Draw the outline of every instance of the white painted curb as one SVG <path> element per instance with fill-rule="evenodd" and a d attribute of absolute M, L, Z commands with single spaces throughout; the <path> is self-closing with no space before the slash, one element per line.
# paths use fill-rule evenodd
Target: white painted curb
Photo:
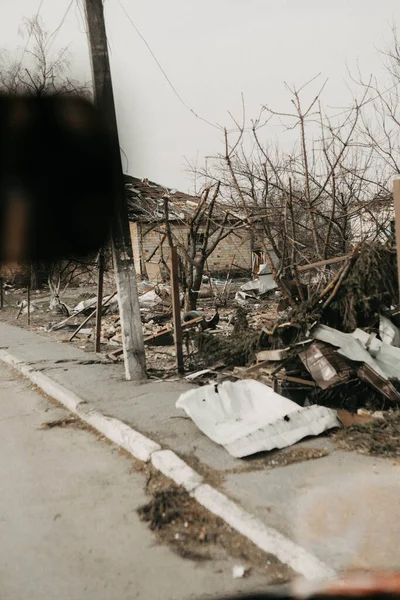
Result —
<path fill-rule="evenodd" d="M 207 484 L 202 484 L 191 495 L 203 506 L 214 514 L 218 516 L 264 551 L 275 556 L 283 563 L 288 565 L 308 580 L 332 578 L 335 574 L 333 570 L 304 549 L 281 534 L 276 530 L 265 525 L 223 494 Z"/>
<path fill-rule="evenodd" d="M 203 483 L 203 478 L 171 450 L 162 450 L 160 445 L 136 431 L 131 427 L 115 418 L 107 417 L 95 410 L 90 408 L 90 404 L 63 386 L 6 351 L 0 349 L 0 360 L 15 368 L 45 392 L 98 431 L 105 437 L 123 448 L 138 460 L 145 462 L 151 461 L 155 468 L 184 488 L 205 508 L 220 518 L 264 551 L 275 556 L 281 561 L 308 580 L 319 580 L 334 577 L 335 572 L 316 557 L 275 530 L 266 526 L 227 497 L 209 485 Z"/>
<path fill-rule="evenodd" d="M 136 458 L 147 463 L 153 453 L 161 450 L 161 446 L 117 419 L 106 417 L 96 410 L 90 409 L 88 403 L 62 385 L 18 359 L 4 350 L 0 350 L 0 359 L 18 370 L 44 392 L 62 404 L 69 410 L 74 413 L 110 440 L 123 448 Z"/>
<path fill-rule="evenodd" d="M 184 487 L 190 493 L 203 483 L 203 478 L 181 459 L 171 450 L 162 450 L 154 453 L 151 458 L 152 463 L 155 468 L 160 471 L 166 476 L 172 479 L 176 483 Z"/>

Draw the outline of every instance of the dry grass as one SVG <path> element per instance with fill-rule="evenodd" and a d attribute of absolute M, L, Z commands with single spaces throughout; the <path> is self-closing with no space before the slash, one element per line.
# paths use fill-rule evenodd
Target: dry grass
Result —
<path fill-rule="evenodd" d="M 69 415 L 69 416 L 59 419 L 43 423 L 41 429 L 46 429 L 61 428 L 72 427 L 80 429 L 86 429 L 88 428 L 87 424 L 78 417 L 74 415 Z"/>
<path fill-rule="evenodd" d="M 332 439 L 341 448 L 347 450 L 355 450 L 363 454 L 394 458 L 400 458 L 400 411 L 397 412 L 383 419 L 379 419 L 363 424 L 354 425 L 350 427 L 340 430 L 333 434 Z"/>
<path fill-rule="evenodd" d="M 138 509 L 138 513 L 141 519 L 149 524 L 150 529 L 155 532 L 160 541 L 169 545 L 171 549 L 184 558 L 197 561 L 215 560 L 217 551 L 222 551 L 260 571 L 267 576 L 269 584 L 279 584 L 292 580 L 294 575 L 290 568 L 280 563 L 274 556 L 266 554 L 234 530 L 221 519 L 215 516 L 200 505 L 182 488 L 173 484 L 167 479 L 155 472 L 149 480 L 153 489 L 151 500 L 145 505 Z"/>

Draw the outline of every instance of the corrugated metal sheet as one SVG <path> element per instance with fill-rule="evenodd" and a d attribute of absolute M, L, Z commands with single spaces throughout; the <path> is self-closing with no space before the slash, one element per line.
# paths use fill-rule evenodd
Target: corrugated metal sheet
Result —
<path fill-rule="evenodd" d="M 270 388 L 259 382 L 252 380 L 242 380 L 233 383 L 228 380 L 220 385 L 213 384 L 189 391 L 181 395 L 176 404 L 177 408 L 182 408 L 193 420 L 200 430 L 216 443 L 222 445 L 232 456 L 240 458 L 260 452 L 290 446 L 306 436 L 318 435 L 329 429 L 342 426 L 335 411 L 322 406 L 313 405 L 304 408 L 276 393 Z"/>

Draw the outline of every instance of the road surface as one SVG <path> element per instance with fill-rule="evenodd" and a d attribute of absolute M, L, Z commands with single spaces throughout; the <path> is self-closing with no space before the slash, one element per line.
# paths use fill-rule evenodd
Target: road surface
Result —
<path fill-rule="evenodd" d="M 1 600 L 70 600 L 74 598 L 83 600 L 182 599 L 212 597 L 265 589 L 267 579 L 253 572 L 248 579 L 233 580 L 232 568 L 238 561 L 224 554 L 216 560 L 199 563 L 181 558 L 168 547 L 159 543 L 155 536 L 137 516 L 136 509 L 148 501 L 145 491 L 145 475 L 132 470 L 132 460 L 120 453 L 116 447 L 100 440 L 90 431 L 73 427 L 42 429 L 43 423 L 66 417 L 68 413 L 40 394 L 24 378 L 0 363 L 0 594 Z"/>

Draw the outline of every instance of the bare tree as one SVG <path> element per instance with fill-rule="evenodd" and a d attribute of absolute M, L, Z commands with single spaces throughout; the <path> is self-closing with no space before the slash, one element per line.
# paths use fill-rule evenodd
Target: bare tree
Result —
<path fill-rule="evenodd" d="M 233 212 L 231 207 L 225 203 L 221 205 L 220 198 L 221 183 L 217 181 L 216 183 L 207 185 L 200 194 L 198 205 L 187 211 L 179 220 L 180 227 L 171 227 L 170 212 L 169 206 L 171 199 L 167 193 L 164 198 L 165 236 L 168 241 L 169 246 L 176 246 L 180 257 L 181 267 L 181 280 L 185 293 L 185 310 L 196 310 L 198 295 L 202 282 L 207 260 L 222 240 L 244 228 L 243 218 Z"/>
<path fill-rule="evenodd" d="M 96 257 L 89 257 L 84 260 L 81 258 L 55 262 L 49 267 L 48 280 L 48 284 L 50 292 L 50 300 L 49 309 L 69 316 L 69 308 L 62 299 L 68 287 L 83 280 L 87 283 L 95 283 L 96 277 L 96 267 L 97 261 Z"/>
<path fill-rule="evenodd" d="M 323 105 L 322 98 L 325 81 L 307 103 L 304 99 L 315 79 L 298 88 L 286 86 L 293 108 L 291 112 L 275 111 L 265 105 L 256 119 L 247 127 L 235 120 L 235 131 L 224 130 L 224 148 L 203 171 L 202 175 L 221 182 L 221 196 L 242 211 L 243 217 L 256 242 L 262 244 L 265 250 L 274 250 L 281 263 L 276 270 L 267 251 L 265 257 L 270 260 L 272 272 L 283 292 L 290 295 L 287 283 L 288 277 L 295 281 L 299 300 L 304 298 L 298 268 L 314 262 L 321 262 L 351 251 L 354 243 L 353 224 L 359 213 L 388 195 L 384 173 L 378 168 L 372 149 L 361 144 L 359 131 L 364 117 L 363 110 L 368 100 L 368 90 L 363 89 L 360 98 L 340 115 L 329 116 Z M 288 131 L 297 133 L 297 140 L 290 151 L 285 151 L 262 140 L 264 127 L 276 121 Z"/>
<path fill-rule="evenodd" d="M 12 94 L 23 94 L 35 96 L 54 95 L 66 95 L 70 94 L 89 95 L 90 91 L 88 84 L 83 84 L 67 76 L 71 66 L 71 55 L 67 46 L 54 52 L 51 49 L 54 35 L 47 31 L 42 20 L 39 16 L 24 20 L 20 29 L 22 38 L 26 45 L 20 59 L 12 58 L 5 48 L 0 51 L 0 90 Z"/>
<path fill-rule="evenodd" d="M 12 95 L 25 95 L 37 97 L 42 97 L 48 95 L 63 95 L 78 94 L 82 96 L 90 96 L 90 87 L 70 78 L 68 74 L 71 64 L 68 46 L 53 52 L 51 48 L 56 32 L 52 34 L 46 29 L 41 18 L 37 16 L 30 19 L 24 19 L 20 31 L 25 45 L 20 59 L 11 58 L 10 54 L 4 49 L 0 50 L 0 91 Z M 38 289 L 59 266 L 39 262 L 31 266 L 31 289 Z M 51 289 L 57 290 L 57 280 L 52 285 Z"/>
<path fill-rule="evenodd" d="M 397 30 L 393 27 L 391 41 L 387 49 L 381 52 L 383 71 L 383 77 L 363 76 L 359 68 L 356 75 L 350 74 L 351 80 L 364 90 L 366 99 L 362 113 L 362 119 L 358 127 L 359 139 L 359 147 L 372 152 L 376 168 L 380 169 L 387 181 L 394 175 L 400 173 L 400 43 L 398 39 Z"/>

